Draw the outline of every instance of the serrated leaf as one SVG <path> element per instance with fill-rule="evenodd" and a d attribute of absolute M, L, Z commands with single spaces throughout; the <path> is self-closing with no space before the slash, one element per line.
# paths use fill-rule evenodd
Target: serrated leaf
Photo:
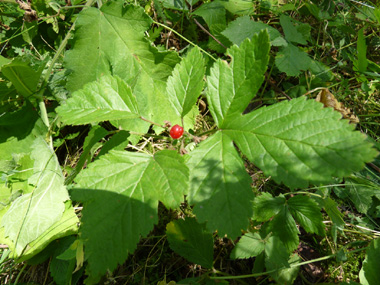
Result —
<path fill-rule="evenodd" d="M 281 269 L 281 270 L 270 273 L 270 275 L 277 283 L 278 284 L 293 284 L 297 277 L 299 272 L 300 266 L 296 266 L 301 260 L 301 259 L 296 253 L 289 258 L 288 262 L 290 266 L 290 268 Z M 275 269 L 277 267 L 273 267 L 273 266 L 271 262 L 267 262 L 267 270 Z M 296 265 L 294 266 L 291 265 Z"/>
<path fill-rule="evenodd" d="M 325 233 L 322 214 L 321 215 L 321 210 L 316 203 L 309 197 L 300 195 L 296 195 L 288 200 L 287 203 L 290 211 L 296 220 L 307 232 L 311 233 L 315 233 L 319 235 L 324 235 Z"/>
<path fill-rule="evenodd" d="M 287 206 L 284 206 L 280 212 L 274 217 L 272 221 L 270 221 L 268 227 L 268 231 L 272 232 L 274 236 L 278 236 L 290 253 L 297 248 L 299 243 L 299 238 L 298 236 L 299 232 L 296 224 Z"/>
<path fill-rule="evenodd" d="M 252 218 L 257 221 L 262 222 L 267 221 L 272 217 L 278 213 L 283 207 L 286 202 L 286 200 L 282 195 L 280 196 L 272 197 L 271 193 L 263 192 L 262 195 L 258 196 L 255 197 L 253 205 L 253 213 Z"/>
<path fill-rule="evenodd" d="M 236 0 L 232 1 L 220 1 L 220 2 L 225 8 L 227 10 L 232 13 L 236 15 L 250 15 L 252 14 L 254 10 L 254 6 L 251 0 Z"/>
<path fill-rule="evenodd" d="M 186 218 L 186 220 L 178 220 L 170 222 L 166 227 L 166 234 L 169 242 L 170 248 L 191 262 L 198 264 L 206 268 L 212 268 L 213 262 L 213 237 L 211 233 L 205 230 L 205 224 L 200 224 L 193 218 Z"/>
<path fill-rule="evenodd" d="M 222 236 L 226 234 L 232 239 L 240 235 L 242 230 L 247 228 L 249 219 L 252 213 L 251 201 L 253 200 L 253 193 L 250 186 L 251 180 L 245 169 L 244 164 L 234 146 L 231 139 L 219 132 L 203 142 L 193 151 L 189 154 L 189 158 L 187 162 L 190 172 L 190 192 L 188 198 L 190 204 L 194 205 L 194 211 L 199 222 L 207 222 L 207 228 L 211 231 L 218 230 L 218 233 Z"/>
<path fill-rule="evenodd" d="M 279 237 L 275 236 L 270 236 L 266 242 L 265 245 L 265 263 L 268 270 L 284 268 L 285 267 L 286 268 L 290 267 L 288 262 L 289 256 L 289 255 L 288 251 L 286 247 L 280 239 Z"/>
<path fill-rule="evenodd" d="M 130 135 L 130 133 L 126 131 L 121 130 L 112 136 L 103 146 L 96 159 L 112 150 L 112 149 L 117 150 L 123 150 L 128 144 L 128 139 Z"/>
<path fill-rule="evenodd" d="M 245 234 L 244 234 L 239 241 L 235 246 L 232 251 L 230 257 L 233 259 L 243 259 L 248 258 L 255 257 L 262 253 L 264 251 L 265 245 L 265 244 L 258 232 L 256 233 L 249 232 Z"/>
<path fill-rule="evenodd" d="M 212 1 L 214 2 L 205 3 L 200 6 L 197 10 L 193 12 L 194 15 L 201 16 L 207 24 L 210 29 L 212 29 L 213 25 L 221 25 L 226 26 L 226 11 L 222 4 L 218 1 Z"/>
<path fill-rule="evenodd" d="M 378 266 L 378 262 L 380 258 L 380 239 L 378 238 L 373 240 L 372 240 L 367 250 L 365 260 L 364 260 L 362 268 L 359 273 L 360 283 L 365 285 L 370 284 L 377 284 L 378 280 L 380 280 L 380 272 Z"/>
<path fill-rule="evenodd" d="M 56 222 L 60 220 L 65 209 L 64 201 L 69 199 L 67 191 L 63 183 L 64 179 L 60 167 L 59 163 L 55 154 L 43 139 L 39 137 L 33 143 L 31 156 L 34 161 L 34 175 L 29 178 L 29 183 L 35 185 L 34 191 L 20 197 L 14 201 L 2 220 L 1 225 L 5 227 L 5 235 L 11 239 L 15 245 L 15 252 L 18 256 L 28 244 L 39 237 L 51 226 Z"/>
<path fill-rule="evenodd" d="M 243 116 L 237 116 L 228 120 L 223 128 L 223 132 L 232 138 L 242 152 L 256 165 L 263 170 L 266 175 L 271 176 L 278 183 L 283 183 L 292 188 L 306 188 L 310 183 L 314 184 L 329 183 L 333 181 L 333 177 L 343 177 L 363 168 L 365 162 L 369 162 L 373 160 L 377 153 L 365 139 L 365 136 L 358 132 L 353 131 L 353 126 L 349 125 L 347 121 L 340 120 L 341 115 L 330 108 L 324 108 L 320 103 L 300 97 L 295 99 L 259 109 Z"/>
<path fill-rule="evenodd" d="M 104 76 L 97 82 L 93 82 L 85 85 L 83 89 L 74 92 L 71 98 L 67 100 L 66 104 L 59 107 L 56 110 L 66 124 L 80 125 L 111 120 L 124 119 L 138 117 L 139 113 L 136 99 L 128 85 L 118 77 Z"/>
<path fill-rule="evenodd" d="M 145 13 L 143 8 L 132 5 L 124 5 L 123 1 L 114 1 L 105 3 L 99 10 L 91 7 L 83 10 L 77 17 L 73 49 L 65 53 L 65 58 L 66 68 L 72 71 L 68 78 L 68 83 L 67 87 L 71 92 L 82 88 L 84 84 L 94 81 L 105 75 L 113 74 L 119 76 L 128 82 L 133 80 L 142 69 L 152 77 L 156 79 L 165 81 L 172 71 L 172 69 L 179 61 L 178 53 L 170 52 L 160 52 L 147 41 L 144 37 L 144 32 L 149 29 L 152 21 Z"/>
<path fill-rule="evenodd" d="M 256 94 L 264 79 L 264 73 L 267 67 L 269 47 L 269 40 L 267 32 L 263 31 L 253 37 L 252 40 L 246 39 L 239 47 L 234 46 L 226 52 L 232 59 L 230 66 L 225 62 L 219 59 L 210 70 L 210 74 L 207 78 L 207 99 L 210 111 L 216 123 L 220 128 L 224 127 L 227 117 L 234 117 L 242 113 L 250 101 Z"/>
<path fill-rule="evenodd" d="M 71 194 L 74 200 L 83 201 L 84 205 L 81 232 L 85 247 L 85 253 L 88 258 L 90 272 L 94 277 L 103 275 L 107 269 L 113 270 L 116 266 L 127 258 L 128 254 L 134 251 L 141 235 L 146 236 L 157 221 L 157 214 L 158 200 L 162 201 L 166 207 L 175 208 L 183 201 L 183 195 L 187 194 L 188 186 L 188 170 L 181 156 L 174 151 L 165 150 L 157 153 L 153 156 L 145 154 L 112 150 L 92 163 L 77 176 L 78 188 L 73 190 Z"/>
<path fill-rule="evenodd" d="M 225 36 L 234 44 L 238 46 L 247 38 L 252 39 L 253 35 L 267 28 L 271 44 L 275 46 L 287 44 L 286 42 L 281 36 L 280 32 L 272 27 L 264 23 L 260 22 L 252 21 L 249 16 L 242 16 L 231 22 L 230 22 L 228 26 L 222 33 Z M 282 38 L 282 44 L 281 43 Z"/>
<path fill-rule="evenodd" d="M 203 84 L 203 80 L 205 69 L 204 61 L 202 55 L 197 48 L 193 48 L 181 62 L 174 68 L 172 76 L 168 78 L 166 90 L 169 100 L 180 117 L 183 118 L 193 107 L 202 90 Z"/>
<path fill-rule="evenodd" d="M 275 63 L 277 67 L 281 72 L 285 72 L 289 76 L 297 76 L 302 70 L 306 70 L 311 66 L 312 61 L 306 53 L 302 51 L 296 46 L 289 43 L 288 45 L 278 52 L 275 59 Z"/>

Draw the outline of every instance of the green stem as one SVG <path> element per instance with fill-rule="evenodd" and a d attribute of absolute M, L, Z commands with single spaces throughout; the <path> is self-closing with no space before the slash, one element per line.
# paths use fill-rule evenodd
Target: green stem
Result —
<path fill-rule="evenodd" d="M 166 127 L 159 124 L 149 120 L 141 116 L 140 115 L 140 119 L 142 119 L 142 120 L 154 125 L 158 126 L 162 128 L 164 128 Z"/>
<path fill-rule="evenodd" d="M 176 34 L 178 36 L 193 46 L 199 48 L 203 53 L 207 55 L 216 62 L 217 59 L 203 49 L 198 46 L 189 40 L 173 29 L 161 23 L 154 21 L 152 22 L 155 24 L 161 26 Z"/>

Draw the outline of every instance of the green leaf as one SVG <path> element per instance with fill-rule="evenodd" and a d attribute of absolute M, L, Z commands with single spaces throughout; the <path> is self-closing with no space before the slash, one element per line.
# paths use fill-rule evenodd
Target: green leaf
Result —
<path fill-rule="evenodd" d="M 56 110 L 66 124 L 78 125 L 105 121 L 131 118 L 138 117 L 139 113 L 136 99 L 128 85 L 118 77 L 104 76 L 97 82 L 90 83 L 84 86 L 84 88 L 73 93 L 72 98 L 68 99 L 65 105 L 60 106 Z"/>
<path fill-rule="evenodd" d="M 128 139 L 130 135 L 130 133 L 126 131 L 121 130 L 112 136 L 103 146 L 96 159 L 112 150 L 112 149 L 117 150 L 123 150 L 128 144 Z"/>
<path fill-rule="evenodd" d="M 285 199 L 282 195 L 274 197 L 269 193 L 263 191 L 262 195 L 258 196 L 255 197 L 253 205 L 253 213 L 252 218 L 257 221 L 260 222 L 268 221 L 270 218 L 277 214 L 282 209 L 285 204 L 286 200 Z"/>
<path fill-rule="evenodd" d="M 278 271 L 270 273 L 270 275 L 277 283 L 278 284 L 294 284 L 295 279 L 298 277 L 298 273 L 300 268 L 300 266 L 296 266 L 301 260 L 301 259 L 296 253 L 289 258 L 288 262 L 290 266 L 295 264 L 295 266 L 288 268 L 282 269 Z M 272 263 L 270 261 L 266 263 L 267 267 L 267 270 L 275 269 L 277 267 L 274 267 Z"/>
<path fill-rule="evenodd" d="M 342 217 L 343 217 L 343 214 L 339 211 L 337 203 L 329 197 L 323 199 L 323 206 L 326 212 L 329 216 L 334 224 L 335 225 L 341 230 L 343 230 L 345 223 Z"/>
<path fill-rule="evenodd" d="M 310 66 L 312 61 L 306 53 L 302 51 L 297 47 L 289 43 L 288 45 L 278 52 L 275 59 L 275 63 L 277 67 L 281 72 L 285 72 L 289 76 L 297 76 L 303 70 L 307 70 Z"/>
<path fill-rule="evenodd" d="M 348 195 L 354 204 L 357 210 L 361 213 L 366 213 L 370 207 L 372 203 L 372 196 L 373 196 L 379 193 L 378 185 L 368 180 L 363 177 L 357 176 L 351 176 L 345 180 L 346 188 L 348 191 Z"/>
<path fill-rule="evenodd" d="M 170 222 L 166 227 L 166 232 L 170 247 L 174 251 L 187 259 L 191 262 L 198 264 L 206 268 L 212 268 L 213 262 L 213 237 L 211 233 L 205 230 L 205 224 L 200 224 L 193 218 L 186 218 L 186 220 L 178 220 Z"/>
<path fill-rule="evenodd" d="M 218 1 L 213 1 L 215 2 L 204 3 L 192 14 L 202 17 L 210 29 L 215 25 L 219 25 L 226 26 L 226 11 L 222 4 Z"/>
<path fill-rule="evenodd" d="M 310 33 L 311 27 L 309 24 L 301 23 L 298 22 L 288 16 L 287 16 L 283 14 L 280 17 L 280 23 L 284 31 L 285 37 L 289 42 L 298 43 L 304 45 L 308 44 L 307 43 L 308 38 L 310 37 Z"/>
<path fill-rule="evenodd" d="M 174 108 L 179 116 L 182 118 L 192 109 L 203 88 L 203 80 L 205 69 L 204 61 L 202 55 L 197 48 L 193 48 L 181 62 L 174 68 L 172 76 L 168 78 L 166 90 L 169 99 Z"/>
<path fill-rule="evenodd" d="M 159 0 L 163 5 L 165 8 L 178 10 L 181 11 L 188 11 L 188 8 L 186 4 L 185 0 Z"/>
<path fill-rule="evenodd" d="M 287 45 L 286 41 L 281 36 L 280 32 L 269 25 L 261 22 L 252 21 L 249 16 L 242 16 L 231 22 L 230 22 L 228 26 L 222 33 L 225 36 L 234 44 L 238 46 L 247 38 L 252 39 L 253 35 L 261 31 L 267 29 L 269 36 L 271 45 L 277 46 L 282 45 Z"/>
<path fill-rule="evenodd" d="M 273 233 L 273 235 L 279 237 L 284 244 L 288 251 L 291 252 L 297 248 L 299 243 L 298 231 L 297 226 L 287 206 L 283 206 L 282 210 L 274 217 L 272 221 L 269 222 L 268 227 L 268 231 Z"/>
<path fill-rule="evenodd" d="M 34 175 L 29 178 L 29 183 L 35 185 L 34 192 L 23 195 L 14 201 L 2 220 L 1 225 L 5 227 L 5 236 L 9 237 L 15 245 L 15 252 L 18 256 L 29 243 L 37 239 L 50 227 L 55 223 L 60 220 L 65 209 L 64 202 L 69 199 L 67 191 L 63 184 L 64 179 L 56 155 L 42 138 L 37 138 L 32 145 L 32 152 L 31 156 L 34 161 Z"/>
<path fill-rule="evenodd" d="M 380 239 L 378 238 L 373 240 L 372 241 L 366 253 L 366 255 L 365 260 L 364 260 L 362 268 L 359 273 L 360 283 L 365 285 L 370 284 L 377 284 L 378 280 L 380 280 L 380 272 L 378 267 L 378 263 L 380 259 Z"/>
<path fill-rule="evenodd" d="M 357 62 L 353 63 L 355 64 L 358 71 L 361 72 L 365 72 L 367 69 L 368 63 L 366 55 L 367 51 L 367 47 L 363 32 L 364 28 L 363 28 L 358 31 L 357 47 L 357 53 L 358 53 L 357 57 Z"/>
<path fill-rule="evenodd" d="M 225 8 L 227 10 L 232 13 L 236 15 L 250 15 L 253 13 L 254 7 L 251 0 L 234 0 L 232 1 L 220 1 L 220 2 Z"/>
<path fill-rule="evenodd" d="M 262 253 L 264 251 L 265 245 L 265 244 L 259 233 L 255 233 L 249 232 L 245 234 L 244 234 L 234 248 L 231 253 L 230 257 L 233 259 L 243 259 L 248 258 L 255 257 Z"/>
<path fill-rule="evenodd" d="M 34 63 L 30 60 L 26 58 L 15 58 L 8 64 L 2 66 L 1 71 L 4 76 L 11 81 L 13 85 L 21 96 L 26 97 L 26 98 L 34 94 L 37 90 L 38 84 L 43 70 L 48 60 L 39 61 L 38 63 Z"/>
<path fill-rule="evenodd" d="M 20 262 L 28 260 L 44 249 L 55 240 L 78 233 L 78 228 L 79 220 L 76 214 L 72 205 L 71 201 L 65 201 L 65 210 L 60 220 L 56 222 L 52 225 L 43 233 L 35 240 L 29 244 L 27 248 L 18 259 L 17 261 Z"/>
<path fill-rule="evenodd" d="M 266 256 L 265 260 L 266 268 L 269 270 L 284 268 L 288 268 L 290 267 L 288 261 L 289 255 L 288 251 L 286 247 L 280 239 L 276 236 L 270 236 L 266 242 L 265 243 L 265 256 Z"/>
<path fill-rule="evenodd" d="M 245 169 L 244 164 L 235 148 L 231 139 L 219 132 L 204 141 L 193 151 L 189 154 L 189 158 L 186 163 L 190 171 L 190 192 L 188 198 L 190 204 L 195 205 L 193 210 L 197 217 L 198 221 L 202 223 L 207 221 L 207 228 L 211 231 L 217 230 L 220 236 L 228 235 L 232 239 L 240 235 L 242 230 L 246 229 L 248 225 L 248 220 L 252 214 L 251 202 L 253 199 L 253 193 L 250 186 L 251 180 Z"/>
<path fill-rule="evenodd" d="M 156 79 L 165 81 L 171 73 L 173 68 L 179 61 L 178 53 L 170 52 L 160 52 L 147 41 L 144 37 L 145 31 L 149 29 L 152 21 L 145 13 L 143 8 L 132 5 L 124 5 L 124 1 L 114 1 L 105 3 L 100 10 L 92 7 L 82 10 L 77 19 L 73 45 L 73 49 L 65 53 L 65 58 L 66 68 L 72 71 L 68 78 L 67 88 L 72 91 L 82 88 L 84 84 L 97 80 L 102 76 L 112 74 L 119 76 L 128 82 L 133 81 L 141 69 L 142 69 L 152 77 Z"/>
<path fill-rule="evenodd" d="M 157 221 L 157 214 L 158 200 L 162 201 L 166 207 L 174 208 L 179 206 L 188 190 L 188 170 L 181 156 L 174 151 L 165 150 L 157 153 L 153 157 L 146 154 L 112 150 L 92 163 L 76 177 L 77 187 L 71 193 L 73 199 L 84 203 L 81 232 L 81 236 L 84 241 L 85 249 L 85 254 L 88 258 L 90 272 L 92 276 L 101 276 L 108 270 L 112 270 L 126 259 L 129 253 L 133 252 L 141 236 L 146 236 Z M 99 250 L 104 247 L 108 250 Z"/>
<path fill-rule="evenodd" d="M 269 47 L 269 40 L 267 32 L 263 31 L 253 37 L 252 40 L 246 39 L 239 47 L 234 46 L 226 52 L 232 59 L 230 66 L 225 62 L 219 59 L 210 70 L 210 76 L 207 77 L 207 99 L 210 111 L 215 121 L 220 128 L 224 127 L 227 117 L 234 117 L 242 113 L 250 101 L 256 94 L 264 79 L 264 73 L 267 67 Z"/>
<path fill-rule="evenodd" d="M 322 236 L 325 234 L 325 228 L 323 222 L 323 218 L 321 213 L 321 209 L 318 207 L 317 203 L 313 201 L 310 197 L 300 195 L 296 195 L 288 200 L 287 203 L 290 211 L 296 220 L 308 233 L 315 233 Z"/>
<path fill-rule="evenodd" d="M 364 163 L 372 161 L 377 153 L 366 140 L 363 134 L 353 131 L 354 127 L 344 120 L 340 120 L 341 115 L 330 108 L 323 108 L 322 104 L 312 100 L 305 100 L 305 96 L 259 109 L 243 116 L 237 116 L 228 120 L 224 126 L 223 132 L 232 138 L 242 152 L 257 166 L 263 170 L 266 175 L 271 176 L 278 183 L 283 183 L 292 188 L 303 188 L 308 187 L 309 183 L 315 184 L 328 183 L 332 182 L 334 177 L 343 177 L 364 167 Z"/>

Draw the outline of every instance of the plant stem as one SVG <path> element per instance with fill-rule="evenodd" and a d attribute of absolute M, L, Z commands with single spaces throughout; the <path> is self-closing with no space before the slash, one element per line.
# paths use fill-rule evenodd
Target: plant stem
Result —
<path fill-rule="evenodd" d="M 154 21 L 152 22 L 155 24 L 161 26 L 176 34 L 178 36 L 193 46 L 199 48 L 203 53 L 207 55 L 212 59 L 215 61 L 216 61 L 216 58 L 214 57 L 203 49 L 198 46 L 186 38 L 176 31 L 169 27 L 161 23 Z"/>
<path fill-rule="evenodd" d="M 159 124 L 149 120 L 141 116 L 140 115 L 140 119 L 142 119 L 142 120 L 154 125 L 158 126 L 162 128 L 164 128 L 166 127 Z"/>

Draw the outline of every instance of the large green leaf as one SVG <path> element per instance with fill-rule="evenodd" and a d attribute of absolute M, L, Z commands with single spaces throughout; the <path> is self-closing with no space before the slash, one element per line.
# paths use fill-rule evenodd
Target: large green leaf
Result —
<path fill-rule="evenodd" d="M 372 241 L 367 251 L 365 260 L 364 260 L 362 268 L 359 274 L 361 284 L 367 285 L 376 284 L 380 279 L 380 273 L 378 263 L 380 259 L 380 239 L 378 238 Z"/>
<path fill-rule="evenodd" d="M 133 252 L 141 235 L 146 236 L 157 221 L 157 214 L 158 200 L 162 201 L 165 206 L 172 208 L 179 206 L 188 190 L 188 169 L 184 163 L 182 157 L 174 151 L 165 150 L 157 153 L 153 156 L 145 154 L 112 150 L 91 164 L 77 176 L 78 186 L 71 192 L 73 200 L 84 201 L 81 235 L 85 245 L 85 254 L 88 258 L 90 272 L 94 276 L 102 276 L 108 269 L 112 270 L 127 258 L 129 252 Z"/>
<path fill-rule="evenodd" d="M 263 31 L 253 37 L 252 40 L 246 39 L 239 47 L 234 46 L 226 52 L 232 59 L 230 65 L 219 59 L 210 70 L 210 76 L 207 77 L 207 97 L 210 111 L 215 121 L 220 128 L 224 128 L 227 117 L 235 117 L 243 112 L 252 98 L 255 96 L 264 79 L 264 73 L 267 67 L 268 61 L 268 53 L 270 48 L 268 35 L 266 31 Z"/>
<path fill-rule="evenodd" d="M 181 63 L 176 66 L 171 77 L 169 77 L 166 88 L 168 97 L 171 103 L 180 117 L 184 117 L 193 107 L 202 90 L 205 70 L 203 57 L 197 48 L 193 48 L 182 61 Z"/>
<path fill-rule="evenodd" d="M 212 231 L 217 230 L 222 237 L 226 234 L 231 238 L 235 238 L 241 234 L 241 230 L 245 230 L 248 225 L 248 221 L 252 214 L 252 210 L 251 203 L 253 199 L 253 193 L 250 186 L 251 180 L 245 169 L 244 164 L 234 146 L 232 140 L 221 132 L 219 132 L 214 135 L 203 142 L 193 151 L 189 154 L 189 158 L 187 164 L 190 170 L 190 192 L 188 197 L 189 203 L 194 205 L 194 212 L 201 223 L 207 221 L 207 227 Z"/>
<path fill-rule="evenodd" d="M 265 107 L 243 116 L 237 116 L 226 121 L 223 132 L 232 138 L 244 155 L 270 176 L 278 183 L 282 182 L 291 188 L 306 187 L 310 184 L 331 183 L 334 177 L 343 177 L 363 168 L 365 162 L 369 162 L 373 160 L 377 153 L 365 139 L 363 134 L 353 131 L 354 127 L 346 121 L 340 119 L 341 115 L 330 108 L 323 108 L 322 104 L 312 100 L 305 100 L 305 96 L 300 98 L 276 104 L 269 107 Z"/>
<path fill-rule="evenodd" d="M 136 99 L 132 92 L 131 88 L 122 80 L 118 77 L 108 76 L 104 76 L 97 82 L 93 82 L 85 85 L 83 89 L 74 92 L 72 98 L 68 99 L 65 105 L 59 106 L 56 110 L 66 124 L 78 124 L 76 125 L 113 120 L 124 119 L 138 117 L 139 113 Z"/>
<path fill-rule="evenodd" d="M 284 14 L 283 13 L 280 17 L 280 23 L 284 31 L 285 37 L 289 42 L 297 43 L 305 45 L 307 44 L 307 40 L 309 39 L 310 35 L 311 26 L 309 24 L 305 23 L 301 23 Z"/>
<path fill-rule="evenodd" d="M 186 220 L 177 220 L 169 223 L 166 227 L 166 233 L 171 249 L 187 259 L 191 262 L 198 264 L 206 268 L 212 268 L 213 262 L 213 238 L 212 233 L 206 231 L 204 224 L 200 224 L 193 218 L 186 218 Z"/>
<path fill-rule="evenodd" d="M 307 232 L 312 233 L 316 233 L 323 236 L 325 233 L 324 225 L 320 207 L 309 197 L 300 195 L 298 195 L 291 198 L 287 201 L 288 206 L 290 211 L 294 217 Z"/>
<path fill-rule="evenodd" d="M 14 201 L 2 220 L 1 224 L 5 227 L 5 236 L 10 238 L 15 245 L 15 252 L 18 256 L 28 244 L 36 239 L 55 223 L 60 220 L 65 209 L 64 201 L 69 199 L 67 191 L 63 184 L 64 180 L 56 155 L 42 138 L 38 137 L 33 143 L 31 157 L 34 161 L 34 175 L 29 178 L 29 183 L 35 186 L 34 192 L 23 195 Z"/>
<path fill-rule="evenodd" d="M 91 8 L 84 9 L 77 18 L 73 49 L 69 51 L 65 54 L 65 58 L 66 68 L 72 71 L 68 78 L 68 83 L 67 87 L 71 92 L 82 88 L 84 84 L 97 80 L 104 75 L 111 74 L 118 75 L 125 80 L 134 80 L 140 69 L 142 69 L 152 77 L 159 80 L 165 80 L 171 73 L 174 66 L 178 63 L 179 59 L 177 53 L 171 52 L 160 52 L 147 41 L 144 37 L 144 33 L 150 26 L 152 21 L 145 13 L 143 8 L 132 5 L 124 5 L 124 1 L 111 1 L 102 5 L 101 9 Z"/>
<path fill-rule="evenodd" d="M 348 197 L 352 200 L 357 210 L 361 213 L 366 213 L 371 206 L 372 202 L 372 196 L 378 195 L 380 194 L 380 190 L 377 184 L 368 179 L 360 174 L 356 174 L 358 175 L 353 175 L 345 180 Z"/>

